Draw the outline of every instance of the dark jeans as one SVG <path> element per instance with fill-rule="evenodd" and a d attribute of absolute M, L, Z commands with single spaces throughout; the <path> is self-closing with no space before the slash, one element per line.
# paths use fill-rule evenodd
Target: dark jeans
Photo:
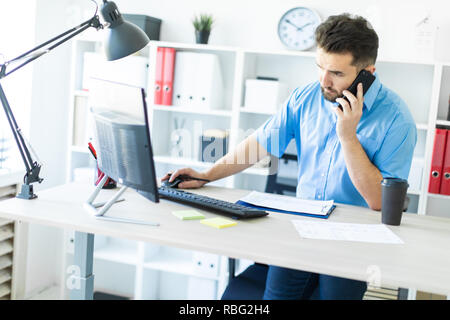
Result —
<path fill-rule="evenodd" d="M 361 300 L 367 288 L 366 282 L 359 281 L 341 278 L 319 274 L 274 266 L 269 266 L 263 299 L 268 300 L 303 300 L 307 299 L 316 300 Z"/>

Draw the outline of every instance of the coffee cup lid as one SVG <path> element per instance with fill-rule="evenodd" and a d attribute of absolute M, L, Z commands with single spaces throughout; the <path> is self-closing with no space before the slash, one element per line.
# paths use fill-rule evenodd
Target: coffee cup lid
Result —
<path fill-rule="evenodd" d="M 398 178 L 385 178 L 381 181 L 381 185 L 386 186 L 405 186 L 409 187 L 408 181 L 404 179 Z"/>

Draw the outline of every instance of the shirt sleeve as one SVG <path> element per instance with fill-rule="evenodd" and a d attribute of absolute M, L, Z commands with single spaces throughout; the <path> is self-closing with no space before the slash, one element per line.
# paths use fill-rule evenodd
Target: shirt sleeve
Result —
<path fill-rule="evenodd" d="M 289 143 L 295 136 L 295 121 L 293 111 L 295 104 L 298 89 L 295 89 L 280 110 L 255 131 L 256 138 L 260 145 L 261 145 L 271 154 L 279 158 L 282 156 Z"/>
<path fill-rule="evenodd" d="M 392 177 L 404 179 L 408 178 L 413 156 L 414 150 L 417 140 L 417 130 L 415 124 L 402 122 L 402 123 L 392 126 L 389 130 L 380 148 L 374 156 L 374 164 L 380 171 L 384 179 L 385 178 Z"/>

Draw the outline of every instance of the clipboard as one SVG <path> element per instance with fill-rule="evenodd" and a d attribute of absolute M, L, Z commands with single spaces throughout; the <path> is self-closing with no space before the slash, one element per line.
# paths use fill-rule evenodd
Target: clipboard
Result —
<path fill-rule="evenodd" d="M 241 205 L 254 209 L 265 210 L 280 213 L 298 215 L 324 219 L 328 219 L 329 217 L 336 207 L 336 205 L 333 205 L 325 215 L 319 215 L 307 213 L 303 213 L 290 211 L 275 209 L 266 207 L 258 206 L 239 200 L 235 203 Z"/>

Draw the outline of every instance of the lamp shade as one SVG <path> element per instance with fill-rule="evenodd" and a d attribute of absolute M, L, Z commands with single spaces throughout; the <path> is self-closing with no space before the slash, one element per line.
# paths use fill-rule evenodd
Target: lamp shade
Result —
<path fill-rule="evenodd" d="M 116 60 L 132 54 L 142 49 L 148 44 L 150 40 L 143 30 L 131 23 L 126 21 L 123 19 L 114 2 L 105 2 L 101 10 L 102 15 L 105 21 L 109 23 L 109 27 L 105 30 L 106 32 L 104 43 L 105 53 L 108 61 Z"/>

